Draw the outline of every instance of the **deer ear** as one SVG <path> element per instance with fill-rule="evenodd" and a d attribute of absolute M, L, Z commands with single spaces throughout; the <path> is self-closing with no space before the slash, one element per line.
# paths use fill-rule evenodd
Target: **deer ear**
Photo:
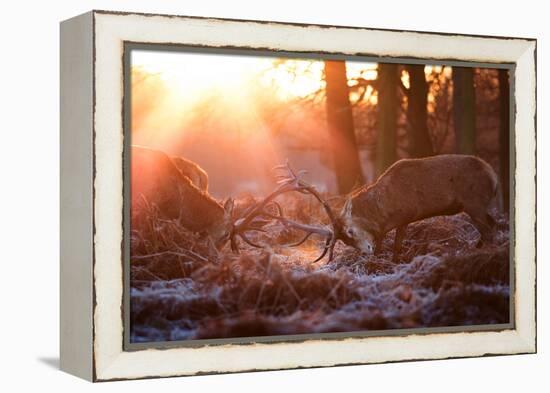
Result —
<path fill-rule="evenodd" d="M 347 198 L 343 209 L 343 216 L 346 217 L 351 217 L 352 211 L 352 200 L 351 198 Z"/>
<path fill-rule="evenodd" d="M 229 217 L 231 217 L 233 213 L 234 207 L 234 199 L 230 197 L 225 201 L 224 206 L 225 215 Z"/>

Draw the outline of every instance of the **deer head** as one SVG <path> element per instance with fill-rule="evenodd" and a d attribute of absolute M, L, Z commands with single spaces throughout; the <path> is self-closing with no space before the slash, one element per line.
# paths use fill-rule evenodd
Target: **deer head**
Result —
<path fill-rule="evenodd" d="M 365 254 L 371 254 L 374 252 L 375 240 L 375 236 L 370 232 L 364 229 L 367 227 L 364 219 L 353 215 L 353 202 L 351 197 L 347 197 L 346 201 L 339 217 L 339 224 L 338 239 L 343 241 L 344 243 L 357 249 L 358 249 Z"/>

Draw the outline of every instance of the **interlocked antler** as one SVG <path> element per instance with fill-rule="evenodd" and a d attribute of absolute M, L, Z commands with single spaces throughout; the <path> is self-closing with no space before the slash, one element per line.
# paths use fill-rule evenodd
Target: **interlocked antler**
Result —
<path fill-rule="evenodd" d="M 314 186 L 307 183 L 300 178 L 307 172 L 301 171 L 295 173 L 287 161 L 286 165 L 281 165 L 274 168 L 276 170 L 284 170 L 288 172 L 277 176 L 279 185 L 271 194 L 245 212 L 244 216 L 235 222 L 231 238 L 231 246 L 233 250 L 238 253 L 237 236 L 241 237 L 243 241 L 254 247 L 261 248 L 261 246 L 254 243 L 247 237 L 246 231 L 255 231 L 266 232 L 262 228 L 267 223 L 266 219 L 277 220 L 286 227 L 296 229 L 307 233 L 300 241 L 288 246 L 297 246 L 303 244 L 312 234 L 316 234 L 326 237 L 325 247 L 322 254 L 313 262 L 321 260 L 329 252 L 329 262 L 333 257 L 333 251 L 337 238 L 336 234 L 338 229 L 336 217 L 328 204 L 317 191 Z M 282 208 L 274 199 L 280 195 L 286 193 L 294 191 L 312 195 L 321 203 L 331 222 L 332 230 L 325 227 L 321 227 L 299 223 L 285 217 Z M 267 210 L 271 207 L 274 207 L 276 211 L 275 215 Z"/>

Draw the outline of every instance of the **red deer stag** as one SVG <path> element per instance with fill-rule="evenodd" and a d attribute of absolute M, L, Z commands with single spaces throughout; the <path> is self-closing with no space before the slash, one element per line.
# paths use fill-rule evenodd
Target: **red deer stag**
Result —
<path fill-rule="evenodd" d="M 484 240 L 489 240 L 494 226 L 494 220 L 489 212 L 497 191 L 497 177 L 491 166 L 478 157 L 466 155 L 441 155 L 419 159 L 404 159 L 397 162 L 384 172 L 374 184 L 360 188 L 348 198 L 339 216 L 335 215 L 329 206 L 315 190 L 312 186 L 300 179 L 287 164 L 289 175 L 283 178 L 281 187 L 259 204 L 250 216 L 261 214 L 270 218 L 279 220 L 283 225 L 307 232 L 300 244 L 313 234 L 317 234 L 327 237 L 323 253 L 315 262 L 321 259 L 329 252 L 329 261 L 333 259 L 334 246 L 339 239 L 367 254 L 379 251 L 382 240 L 389 231 L 396 229 L 393 260 L 397 261 L 401 249 L 401 245 L 408 224 L 430 217 L 445 215 L 453 215 L 464 211 L 469 215 Z M 262 213 L 262 206 L 281 193 L 295 191 L 312 194 L 323 204 L 331 223 L 331 228 L 315 227 L 294 222 L 285 218 L 280 207 L 278 215 Z"/>
<path fill-rule="evenodd" d="M 245 231 L 259 229 L 258 219 L 234 228 L 233 210 L 234 202 L 230 197 L 223 207 L 207 193 L 207 175 L 199 166 L 189 161 L 179 158 L 172 158 L 160 151 L 138 146 L 131 146 L 131 198 L 132 220 L 136 219 L 146 210 L 147 206 L 155 205 L 159 215 L 162 219 L 176 219 L 184 227 L 192 231 L 207 233 L 219 250 L 231 238 L 234 243 L 238 235 L 248 242 Z"/>
<path fill-rule="evenodd" d="M 338 236 L 343 242 L 369 254 L 379 250 L 381 242 L 386 234 L 392 229 L 396 229 L 394 245 L 394 262 L 399 256 L 402 242 L 408 224 L 430 217 L 445 215 L 452 215 L 463 212 L 468 214 L 484 240 L 489 240 L 495 223 L 489 212 L 497 192 L 497 176 L 491 166 L 478 157 L 466 155 L 439 155 L 431 157 L 416 159 L 404 159 L 397 162 L 385 171 L 374 184 L 359 189 L 348 198 L 341 214 L 338 229 Z"/>

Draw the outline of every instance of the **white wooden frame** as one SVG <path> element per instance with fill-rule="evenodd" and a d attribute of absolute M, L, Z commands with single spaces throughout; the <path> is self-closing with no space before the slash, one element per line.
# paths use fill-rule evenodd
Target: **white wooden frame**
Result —
<path fill-rule="evenodd" d="M 61 369 L 87 379 L 97 381 L 253 370 L 264 370 L 406 360 L 525 353 L 536 352 L 536 257 L 535 252 L 536 196 L 536 132 L 535 128 L 536 40 L 379 30 L 356 28 L 241 21 L 94 11 L 63 22 L 61 26 L 61 344 Z M 300 343 L 257 343 L 249 345 L 229 344 L 196 348 L 151 349 L 123 351 L 123 317 L 121 312 L 123 289 L 122 249 L 123 197 L 123 42 L 171 44 L 194 46 L 252 48 L 282 51 L 408 58 L 514 64 L 516 152 L 515 195 L 515 328 L 496 332 L 467 332 L 328 340 L 311 339 Z"/>

